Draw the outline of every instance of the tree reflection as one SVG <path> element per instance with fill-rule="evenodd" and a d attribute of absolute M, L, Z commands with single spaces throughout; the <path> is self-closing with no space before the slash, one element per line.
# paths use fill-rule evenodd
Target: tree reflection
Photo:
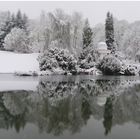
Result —
<path fill-rule="evenodd" d="M 21 130 L 21 128 L 24 128 L 28 122 L 35 124 L 38 127 L 40 132 L 45 132 L 50 133 L 54 135 L 62 135 L 67 131 L 71 132 L 72 134 L 80 132 L 82 127 L 86 125 L 91 116 L 99 120 L 104 118 L 103 124 L 105 131 L 105 135 L 108 135 L 114 125 L 118 124 L 122 124 L 130 120 L 140 123 L 140 119 L 137 117 L 140 113 L 139 109 L 140 96 L 138 96 L 139 89 L 139 85 L 127 84 L 126 80 L 125 83 L 118 79 L 116 80 L 109 80 L 103 79 L 91 80 L 87 79 L 79 80 L 71 78 L 51 81 L 46 78 L 40 79 L 37 91 L 7 91 L 0 93 L 0 127 L 6 129 L 15 128 L 18 134 Z M 116 92 L 120 92 L 120 96 L 116 96 Z M 129 81 L 129 83 L 133 83 L 133 81 Z M 126 111 L 131 113 L 126 114 Z M 129 92 L 131 88 L 132 92 Z"/>
<path fill-rule="evenodd" d="M 7 129 L 12 128 L 14 127 L 17 133 L 18 132 L 19 132 L 22 127 L 23 129 L 26 123 L 25 118 L 25 111 L 20 114 L 16 115 L 11 114 L 9 110 L 5 107 L 3 100 L 3 93 L 1 93 L 0 96 L 0 120 L 1 118 L 2 122 L 0 122 L 0 124 L 2 123 L 4 125 L 1 125 L 0 126 L 5 128 Z"/>
<path fill-rule="evenodd" d="M 81 111 L 82 113 L 82 117 L 85 123 L 86 125 L 86 123 L 90 117 L 91 113 L 92 115 L 91 108 L 89 102 L 85 99 L 83 99 L 82 104 Z"/>
<path fill-rule="evenodd" d="M 111 132 L 112 123 L 113 113 L 113 109 L 112 98 L 110 97 L 108 97 L 105 105 L 104 112 L 104 119 L 103 124 L 105 128 L 105 135 L 108 135 L 109 132 Z"/>

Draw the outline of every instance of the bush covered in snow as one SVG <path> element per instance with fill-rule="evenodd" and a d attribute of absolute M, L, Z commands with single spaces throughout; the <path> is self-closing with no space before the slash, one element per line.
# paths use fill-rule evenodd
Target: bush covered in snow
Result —
<path fill-rule="evenodd" d="M 111 75 L 116 75 L 120 73 L 122 65 L 120 60 L 113 55 L 111 54 L 109 55 L 107 55 L 99 62 L 98 67 L 104 74 Z"/>
<path fill-rule="evenodd" d="M 18 76 L 38 76 L 38 73 L 35 71 L 23 72 L 19 71 L 21 72 L 15 72 L 15 75 Z"/>
<path fill-rule="evenodd" d="M 76 71 L 76 65 L 77 61 L 76 60 L 73 56 L 69 51 L 65 49 L 61 49 L 56 47 L 52 47 L 50 48 L 43 53 L 39 58 L 39 62 L 40 70 L 42 71 L 49 70 L 53 72 L 54 72 L 59 69 L 59 71 L 63 71 L 73 73 L 77 72 Z"/>
<path fill-rule="evenodd" d="M 26 33 L 23 29 L 15 28 L 13 28 L 9 34 L 5 37 L 4 44 L 4 48 L 9 51 L 13 51 L 25 53 L 29 52 L 28 45 L 28 39 Z"/>
<path fill-rule="evenodd" d="M 124 74 L 126 75 L 130 75 L 128 76 L 132 75 L 136 75 L 137 71 L 136 73 L 136 68 L 132 66 L 130 66 L 126 68 Z"/>
<path fill-rule="evenodd" d="M 83 69 L 81 68 L 77 69 L 77 74 L 79 74 L 82 75 L 80 74 L 85 75 L 102 75 L 102 72 L 98 69 L 95 67 L 94 67 L 87 69 Z"/>
<path fill-rule="evenodd" d="M 79 67 L 84 69 L 88 69 L 94 67 L 95 67 L 96 63 L 98 60 L 99 55 L 98 51 L 97 51 L 91 47 L 93 47 L 94 46 L 90 46 L 86 48 L 82 51 L 82 52 L 79 58 Z"/>

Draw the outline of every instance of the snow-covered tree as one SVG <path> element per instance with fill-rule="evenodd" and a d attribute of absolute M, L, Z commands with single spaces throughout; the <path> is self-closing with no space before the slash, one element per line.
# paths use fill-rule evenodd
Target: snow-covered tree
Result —
<path fill-rule="evenodd" d="M 115 38 L 114 42 L 115 42 L 117 46 L 116 50 L 117 50 L 121 51 L 122 49 L 122 43 L 125 32 L 129 29 L 129 23 L 128 22 L 124 20 L 120 20 L 114 19 L 114 38 Z"/>
<path fill-rule="evenodd" d="M 23 29 L 27 29 L 28 18 L 26 14 L 24 13 L 23 15 L 19 9 L 15 17 L 15 27 Z"/>
<path fill-rule="evenodd" d="M 80 13 L 76 12 L 71 16 L 71 47 L 73 51 L 73 53 L 77 56 L 81 53 L 83 44 L 83 35 L 82 37 L 83 31 L 83 22 L 82 15 Z"/>
<path fill-rule="evenodd" d="M 69 52 L 69 50 L 61 48 L 62 47 L 58 45 L 60 45 L 57 41 L 53 41 L 49 47 L 44 53 L 40 55 L 39 60 L 40 70 L 43 71 L 49 70 L 53 72 L 54 72 L 56 68 L 57 70 L 57 68 L 62 70 L 66 72 L 67 74 L 67 72 L 71 72 L 72 73 L 76 71 L 76 60 L 73 55 Z"/>
<path fill-rule="evenodd" d="M 126 54 L 127 58 L 129 58 L 135 60 L 136 56 L 140 49 L 140 22 L 136 22 L 132 24 L 131 24 L 127 30 L 126 30 L 122 39 L 121 47 L 123 52 Z"/>
<path fill-rule="evenodd" d="M 14 51 L 18 52 L 27 53 L 29 51 L 28 46 L 28 38 L 26 32 L 22 29 L 17 28 L 13 28 L 9 34 L 5 37 L 4 42 L 4 48 L 9 51 Z"/>
<path fill-rule="evenodd" d="M 40 18 L 39 22 L 36 22 L 36 26 L 32 25 L 30 26 L 34 26 L 30 32 L 29 37 L 30 35 L 30 45 L 32 49 L 35 45 L 33 44 L 39 44 L 36 46 L 40 46 L 41 50 L 42 51 L 47 50 L 50 45 L 53 41 L 57 41 L 59 44 L 63 49 L 67 49 L 76 56 L 78 55 L 82 48 L 82 39 L 83 23 L 82 16 L 78 13 L 74 13 L 73 15 L 69 15 L 63 12 L 64 11 L 60 9 L 56 9 L 54 12 L 50 12 L 48 13 L 42 12 Z M 34 22 L 33 23 L 34 25 Z"/>
<path fill-rule="evenodd" d="M 2 17 L 5 18 L 1 20 L 2 22 L 0 28 L 0 48 L 3 49 L 3 46 L 4 40 L 6 36 L 11 30 L 14 26 L 14 22 L 12 18 L 11 17 L 11 13 L 8 11 L 9 12 L 1 13 L 1 17 L 2 15 L 6 17 Z"/>
<path fill-rule="evenodd" d="M 46 39 L 47 41 L 47 36 L 45 35 L 46 29 L 45 31 L 45 26 L 42 26 L 42 24 L 40 24 L 40 22 L 36 20 L 34 20 L 30 22 L 29 27 L 29 46 L 33 53 L 34 52 L 43 52 L 44 50 L 46 40 L 45 42 Z"/>
<path fill-rule="evenodd" d="M 93 33 L 91 28 L 90 27 L 88 20 L 89 19 L 86 19 L 85 24 L 83 30 L 83 48 L 85 48 L 89 46 L 92 42 L 92 37 Z"/>
<path fill-rule="evenodd" d="M 49 42 L 57 40 L 60 43 L 63 48 L 66 48 L 70 50 L 70 24 L 69 16 L 62 11 L 63 10 L 58 9 L 53 13 L 48 13 L 48 20 L 50 24 L 50 28 L 49 30 L 51 31 L 50 38 L 51 41 Z"/>
<path fill-rule="evenodd" d="M 7 34 L 9 34 L 12 28 L 16 27 L 18 28 L 25 29 L 26 31 L 27 27 L 28 19 L 26 15 L 25 14 L 21 15 L 23 14 L 19 11 L 18 10 L 16 17 L 13 12 L 13 14 L 12 14 L 8 11 L 9 12 L 4 12 L 0 13 L 0 48 L 3 49 L 4 40 Z"/>
<path fill-rule="evenodd" d="M 80 55 L 79 60 L 79 67 L 84 69 L 88 69 L 94 67 L 95 67 L 96 64 L 98 60 L 99 56 L 98 50 L 97 52 L 94 48 L 89 48 L 91 49 L 84 49 Z"/>
<path fill-rule="evenodd" d="M 100 61 L 100 62 L 98 66 L 98 67 L 104 74 L 111 75 L 115 75 L 119 74 L 119 73 L 121 70 L 121 66 L 122 66 L 121 62 L 118 58 L 111 54 L 106 56 Z"/>
<path fill-rule="evenodd" d="M 115 50 L 114 45 L 114 30 L 113 17 L 111 13 L 109 11 L 107 14 L 105 26 L 105 33 L 106 39 L 106 43 L 108 47 L 108 50 L 110 50 L 114 53 Z"/>

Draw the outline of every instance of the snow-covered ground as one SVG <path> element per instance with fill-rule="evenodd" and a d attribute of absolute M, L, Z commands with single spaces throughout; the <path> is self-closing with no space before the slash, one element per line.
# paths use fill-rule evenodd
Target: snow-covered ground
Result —
<path fill-rule="evenodd" d="M 0 73 L 14 73 L 18 71 L 19 72 L 25 72 L 34 71 L 38 72 L 39 70 L 39 64 L 37 60 L 39 54 L 38 53 L 24 54 L 10 52 L 4 51 L 0 51 Z"/>

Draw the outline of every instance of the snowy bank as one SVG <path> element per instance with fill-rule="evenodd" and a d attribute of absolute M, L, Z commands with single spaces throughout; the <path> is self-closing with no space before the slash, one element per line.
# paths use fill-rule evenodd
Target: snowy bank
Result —
<path fill-rule="evenodd" d="M 23 72 L 20 71 L 18 72 L 13 73 L 17 76 L 38 76 L 38 73 L 35 71 Z"/>
<path fill-rule="evenodd" d="M 39 53 L 35 53 L 27 54 L 16 53 L 4 51 L 0 51 L 0 73 L 14 73 L 18 71 L 19 72 L 26 72 L 26 73 L 30 71 L 34 71 L 38 72 L 39 70 L 39 64 L 37 60 Z"/>

